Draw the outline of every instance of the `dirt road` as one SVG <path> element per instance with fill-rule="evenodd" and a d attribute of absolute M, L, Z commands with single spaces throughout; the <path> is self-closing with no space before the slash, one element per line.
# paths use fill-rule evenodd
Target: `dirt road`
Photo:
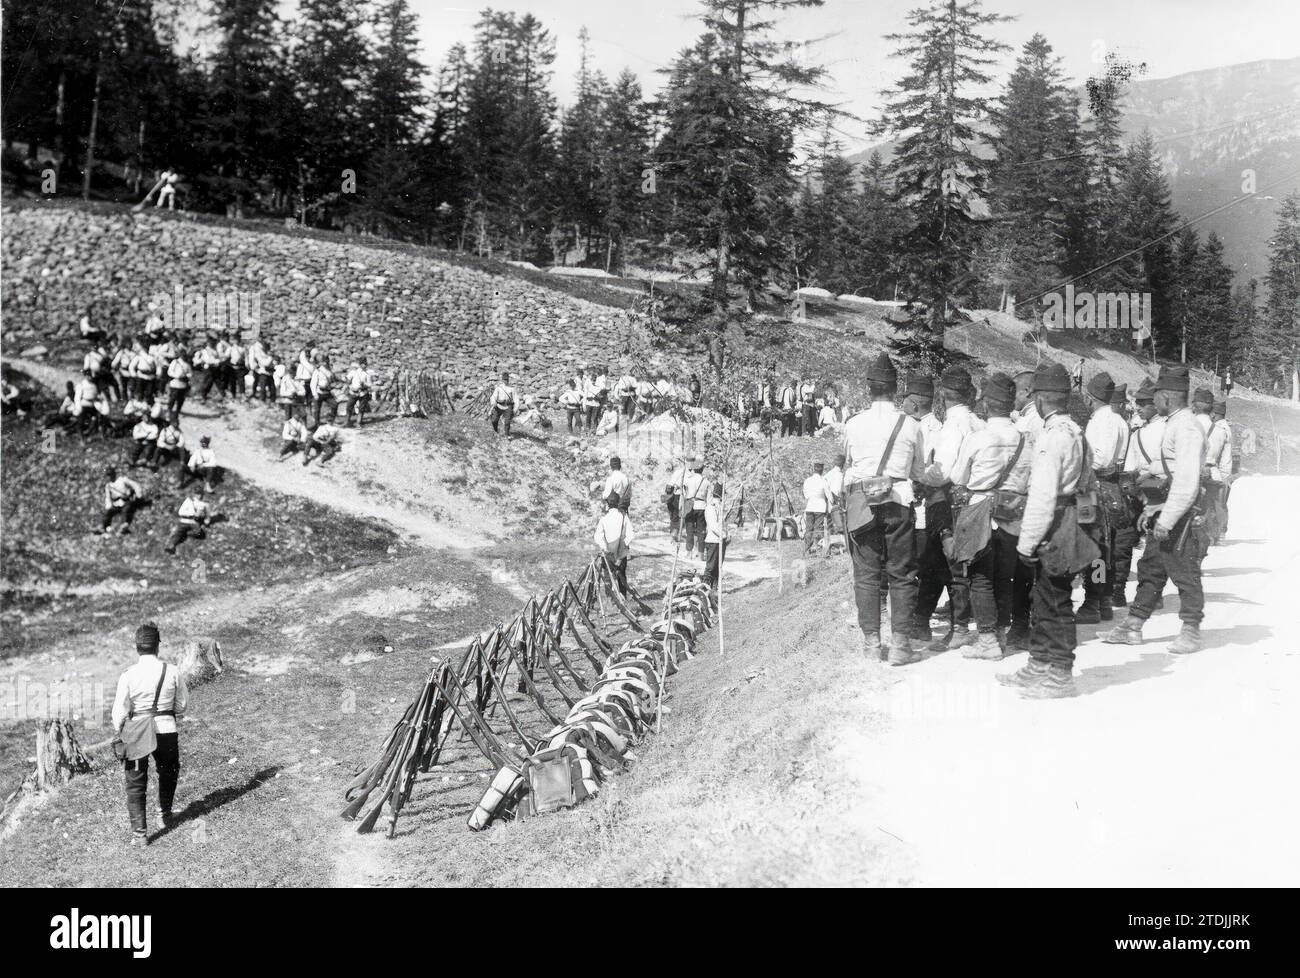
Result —
<path fill-rule="evenodd" d="M 1300 719 L 1294 707 L 1300 679 L 1300 616 L 1293 583 L 1300 572 L 1300 523 L 1291 516 L 1300 500 L 1300 478 L 1250 478 L 1233 488 L 1230 545 L 1213 549 L 1205 562 L 1205 651 L 1181 658 L 1164 653 L 1165 644 L 1178 632 L 1177 601 L 1168 590 L 1165 611 L 1151 620 L 1143 647 L 1112 646 L 1095 639 L 1095 627 L 1081 628 L 1076 673 L 1081 695 L 1069 701 L 1027 702 L 993 682 L 991 673 L 1020 667 L 1025 654 L 995 665 L 943 654 L 904 671 L 904 679 L 877 698 L 890 723 L 883 736 L 845 725 L 832 732 L 841 776 L 873 802 L 858 808 L 863 833 L 881 827 L 899 837 L 915 861 L 917 883 L 934 885 L 1199 886 L 1292 885 L 1300 858 L 1300 802 L 1295 791 L 1295 772 L 1300 770 Z"/>

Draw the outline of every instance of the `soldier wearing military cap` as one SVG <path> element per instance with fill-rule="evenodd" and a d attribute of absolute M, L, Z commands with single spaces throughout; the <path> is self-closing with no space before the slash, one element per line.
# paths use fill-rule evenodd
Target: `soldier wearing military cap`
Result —
<path fill-rule="evenodd" d="M 1043 365 L 1035 373 L 1034 396 L 1037 411 L 1044 420 L 1044 428 L 1036 443 L 1017 549 L 1022 560 L 1034 566 L 1033 613 L 1028 664 L 1015 672 L 997 676 L 1000 683 L 1019 688 L 1024 696 L 1035 698 L 1058 698 L 1074 695 L 1073 665 L 1076 634 L 1071 598 L 1072 576 L 1090 567 L 1100 551 L 1078 524 L 1076 492 L 1091 479 L 1091 466 L 1085 456 L 1083 434 L 1067 412 L 1071 382 L 1068 372 L 1059 364 Z"/>
<path fill-rule="evenodd" d="M 160 633 L 156 624 L 151 621 L 141 624 L 134 635 L 138 660 L 119 677 L 112 713 L 114 728 L 124 745 L 124 768 L 127 806 L 132 830 L 132 845 L 148 845 L 146 810 L 149 758 L 153 757 L 158 773 L 158 816 L 164 828 L 169 824 L 180 770 L 177 718 L 183 715 L 187 704 L 187 688 L 176 667 L 159 660 Z M 149 718 L 139 740 L 126 730 L 128 722 Z M 137 723 L 131 730 L 141 730 Z"/>
<path fill-rule="evenodd" d="M 1029 651 L 1031 597 L 1034 575 L 1033 567 L 1018 560 L 1012 582 L 1012 622 L 1005 635 L 1005 647 L 1008 652 Z M 1034 404 L 1033 389 L 1034 370 L 1023 370 L 1014 375 L 1015 393 L 1015 409 L 1012 413 L 1012 418 L 1017 428 L 1026 438 L 1025 452 L 1032 460 L 1036 440 L 1043 428 L 1043 421 Z"/>
<path fill-rule="evenodd" d="M 1096 476 L 1098 495 L 1095 520 L 1087 528 L 1102 553 L 1102 563 L 1084 574 L 1084 602 L 1076 611 L 1076 624 L 1092 624 L 1113 619 L 1111 567 L 1114 553 L 1113 541 L 1115 529 L 1123 525 L 1128 517 L 1128 506 L 1119 487 L 1125 464 L 1129 432 L 1126 422 L 1111 407 L 1115 386 L 1109 374 L 1103 371 L 1090 378 L 1086 385 L 1085 396 L 1090 412 L 1085 434 L 1092 469 Z"/>
<path fill-rule="evenodd" d="M 1162 367 L 1155 386 L 1154 405 L 1164 421 L 1155 444 L 1141 446 L 1142 455 L 1137 472 L 1146 503 L 1139 525 L 1147 534 L 1147 542 L 1137 566 L 1138 589 L 1125 620 L 1105 637 L 1112 644 L 1142 644 L 1141 629 L 1154 610 L 1167 581 L 1172 581 L 1179 591 L 1181 631 L 1167 650 L 1178 655 L 1198 651 L 1203 646 L 1200 632 L 1204 603 L 1200 568 L 1208 542 L 1196 522 L 1206 448 L 1205 432 L 1188 407 L 1189 375 L 1185 366 Z"/>
<path fill-rule="evenodd" d="M 954 496 L 952 474 L 963 444 L 970 435 L 984 427 L 984 423 L 972 412 L 974 389 L 968 370 L 954 366 L 944 370 L 941 381 L 945 417 L 938 435 L 924 445 L 926 462 L 922 479 L 926 487 L 926 548 L 920 556 L 920 582 L 913 632 L 920 640 L 929 635 L 931 619 L 945 585 L 949 591 L 951 622 L 949 632 L 929 644 L 932 651 L 954 650 L 974 642 L 976 637 L 969 629 L 972 617 L 965 566 L 948 558 L 952 548 L 952 530 L 961 499 Z"/>
<path fill-rule="evenodd" d="M 1191 412 L 1196 421 L 1200 426 L 1204 434 L 1208 437 L 1212 425 L 1213 393 L 1209 388 L 1197 388 L 1192 398 Z"/>
<path fill-rule="evenodd" d="M 884 658 L 886 651 L 880 632 L 883 582 L 888 581 L 891 625 L 888 660 L 892 666 L 904 666 L 920 660 L 909 635 L 917 594 L 917 563 L 913 533 L 913 484 L 922 474 L 919 424 L 893 404 L 897 389 L 897 373 L 888 356 L 882 353 L 868 369 L 866 381 L 872 404 L 846 422 L 843 444 L 846 523 L 853 571 L 855 604 L 867 658 Z"/>
<path fill-rule="evenodd" d="M 1024 504 L 1032 454 L 1025 451 L 1028 438 L 1014 426 L 1009 416 L 1014 400 L 1014 384 L 1010 377 L 997 372 L 985 382 L 981 399 L 988 419 L 984 428 L 971 434 L 962 445 L 953 473 L 953 482 L 970 497 L 954 527 L 955 549 L 954 560 L 967 565 L 972 608 L 978 631 L 976 642 L 962 649 L 963 658 L 1000 659 L 1004 653 L 1005 632 L 1012 620 L 1012 590 L 1015 569 L 1019 559 L 1016 551 L 1020 524 L 1020 507 Z"/>

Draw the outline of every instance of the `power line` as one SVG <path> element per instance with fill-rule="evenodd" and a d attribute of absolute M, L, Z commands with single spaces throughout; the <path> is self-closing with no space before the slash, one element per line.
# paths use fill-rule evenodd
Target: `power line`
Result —
<path fill-rule="evenodd" d="M 1026 302 L 1032 303 L 1043 297 L 1134 255 L 1159 242 L 1174 235 L 1199 222 L 1245 200 L 1252 199 L 1264 191 L 1294 177 L 1300 177 L 1300 168 L 1258 188 L 1253 192 L 1239 197 L 1189 220 L 1180 226 L 1083 273 L 1073 277 L 1029 298 Z"/>

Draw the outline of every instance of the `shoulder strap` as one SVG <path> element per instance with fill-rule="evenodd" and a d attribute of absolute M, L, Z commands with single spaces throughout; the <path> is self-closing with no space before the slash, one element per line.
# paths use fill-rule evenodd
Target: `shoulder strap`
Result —
<path fill-rule="evenodd" d="M 1139 428 L 1136 433 L 1136 440 L 1137 446 L 1142 455 L 1144 461 L 1149 463 L 1151 461 L 1151 457 L 1144 447 L 1142 439 L 1142 432 L 1147 429 L 1145 425 L 1143 428 Z"/>
<path fill-rule="evenodd" d="M 156 689 L 151 710 L 156 711 L 161 691 L 167 672 L 167 665 L 164 661 L 162 671 Z"/>
<path fill-rule="evenodd" d="M 997 481 L 993 487 L 994 490 L 1000 489 L 1011 471 L 1013 470 L 1022 452 L 1026 440 L 1024 433 L 1020 433 L 1017 447 L 1013 455 L 1003 468 Z"/>
<path fill-rule="evenodd" d="M 883 475 L 897 438 L 907 418 L 906 414 L 900 413 L 898 419 L 886 445 L 880 461 L 876 475 L 879 477 Z"/>

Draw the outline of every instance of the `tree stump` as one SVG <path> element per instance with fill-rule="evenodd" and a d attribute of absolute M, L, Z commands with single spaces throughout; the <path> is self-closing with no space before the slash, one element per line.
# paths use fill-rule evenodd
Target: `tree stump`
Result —
<path fill-rule="evenodd" d="M 214 638 L 199 638 L 185 642 L 179 654 L 173 657 L 163 656 L 164 660 L 172 662 L 179 670 L 187 688 L 191 689 L 214 679 L 225 670 L 219 644 Z"/>

